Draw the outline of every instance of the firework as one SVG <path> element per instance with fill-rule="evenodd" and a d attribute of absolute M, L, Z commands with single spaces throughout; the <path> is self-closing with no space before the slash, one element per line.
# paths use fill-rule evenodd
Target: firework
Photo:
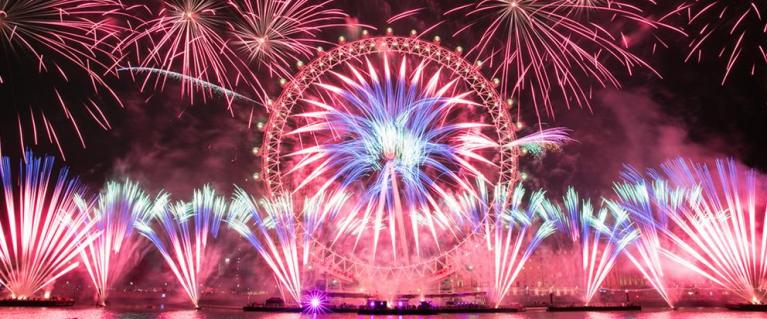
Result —
<path fill-rule="evenodd" d="M 133 33 L 126 37 L 119 45 L 120 49 L 128 51 L 132 48 L 136 53 L 136 61 L 139 67 L 157 69 L 181 74 L 181 89 L 181 94 L 189 97 L 193 103 L 197 93 L 202 93 L 203 100 L 213 93 L 213 89 L 206 86 L 199 86 L 199 80 L 229 89 L 234 89 L 241 81 L 258 96 L 264 96 L 264 91 L 255 75 L 246 64 L 232 49 L 226 31 L 228 27 L 227 22 L 234 15 L 225 3 L 209 0 L 168 0 L 161 3 L 159 9 L 149 12 L 154 15 L 136 27 Z M 156 75 L 152 87 L 164 88 L 170 73 L 158 73 L 152 72 L 147 75 Z M 142 88 L 150 84 L 152 77 L 147 76 L 142 84 Z"/>
<path fill-rule="evenodd" d="M 552 100 L 559 94 L 566 105 L 588 106 L 592 90 L 583 85 L 585 79 L 590 79 L 602 86 L 620 87 L 620 83 L 606 61 L 622 65 L 630 75 L 637 68 L 644 68 L 654 72 L 651 66 L 622 46 L 621 37 L 613 34 L 609 26 L 600 24 L 601 20 L 615 25 L 615 19 L 655 29 L 663 26 L 644 17 L 634 5 L 620 5 L 615 1 L 606 1 L 610 5 L 595 1 L 545 0 L 485 0 L 451 9 L 447 14 L 465 12 L 466 18 L 477 18 L 456 32 L 454 36 L 468 30 L 481 29 L 478 43 L 468 53 L 486 61 L 493 67 L 493 74 L 500 76 L 501 93 L 519 101 L 523 97 L 529 98 L 540 121 L 543 111 L 552 117 L 554 112 Z M 584 10 L 590 11 L 588 17 L 573 13 Z M 612 18 L 596 19 L 600 16 L 607 16 Z"/>
<path fill-rule="evenodd" d="M 161 254 L 194 305 L 199 308 L 200 295 L 199 291 L 204 284 L 210 270 L 212 251 L 209 241 L 217 237 L 219 232 L 221 222 L 227 209 L 227 204 L 224 198 L 220 196 L 209 186 L 205 186 L 202 190 L 195 190 L 192 202 L 182 202 L 170 203 L 168 194 L 159 195 L 152 208 L 152 219 L 147 221 L 137 220 L 134 227 L 144 236 L 151 241 Z"/>
<path fill-rule="evenodd" d="M 567 190 L 563 199 L 564 210 L 558 205 L 549 201 L 544 201 L 543 206 L 550 216 L 556 216 L 559 225 L 576 245 L 582 256 L 580 263 L 585 288 L 584 301 L 588 305 L 613 267 L 617 258 L 625 248 L 637 238 L 639 234 L 629 219 L 629 214 L 620 209 L 600 208 L 596 213 L 594 208 L 589 200 L 582 200 L 572 187 Z"/>
<path fill-rule="evenodd" d="M 625 250 L 625 254 L 651 285 L 669 305 L 674 306 L 666 286 L 666 278 L 661 257 L 663 249 L 662 240 L 664 233 L 668 226 L 667 214 L 677 211 L 684 202 L 685 192 L 680 188 L 671 189 L 665 181 L 659 180 L 652 182 L 647 182 L 632 170 L 627 170 L 624 174 L 625 182 L 616 183 L 614 187 L 617 196 L 617 200 L 607 200 L 605 205 L 614 210 L 623 210 L 629 213 L 636 224 L 640 234 L 639 238 Z"/>
<path fill-rule="evenodd" d="M 722 86 L 727 81 L 736 65 L 744 64 L 749 68 L 752 75 L 756 72 L 757 65 L 761 65 L 767 61 L 767 53 L 765 49 L 767 37 L 767 21 L 764 17 L 767 9 L 763 1 L 747 0 L 742 1 L 710 0 L 691 0 L 676 7 L 672 14 L 681 14 L 687 19 L 690 37 L 689 50 L 686 60 L 702 61 L 705 57 L 723 59 L 725 71 L 722 80 Z"/>
<path fill-rule="evenodd" d="M 83 262 L 93 283 L 97 290 L 99 305 L 105 305 L 109 290 L 114 283 L 118 281 L 131 266 L 136 264 L 141 256 L 141 249 L 145 246 L 133 236 L 133 225 L 136 220 L 145 220 L 151 208 L 151 201 L 138 184 L 128 181 L 123 183 L 109 182 L 99 195 L 95 205 L 88 205 L 84 210 L 88 212 L 89 219 L 95 223 L 95 228 L 101 232 L 101 236 L 89 244 L 81 253 Z"/>
<path fill-rule="evenodd" d="M 163 76 L 192 84 L 193 86 L 208 90 L 221 95 L 228 99 L 234 99 L 256 104 L 259 102 L 236 92 L 203 80 L 184 75 L 180 73 L 152 68 L 136 67 L 125 67 L 116 69 L 119 72 L 127 72 L 140 73 L 155 74 L 159 76 Z"/>
<path fill-rule="evenodd" d="M 527 206 L 522 205 L 526 190 L 520 185 L 516 186 L 512 191 L 508 186 L 500 185 L 495 188 L 492 207 L 494 213 L 492 235 L 490 241 L 494 256 L 494 276 L 493 295 L 495 299 L 495 307 L 499 306 L 529 258 L 544 239 L 553 234 L 556 229 L 556 223 L 554 219 L 547 215 L 543 208 L 544 192 L 540 190 L 532 193 L 527 200 Z"/>
<path fill-rule="evenodd" d="M 293 191 L 299 190 L 323 176 L 328 176 L 319 188 L 320 193 L 337 184 L 338 189 L 352 193 L 362 180 L 370 181 L 349 215 L 342 217 L 336 239 L 349 230 L 353 223 L 362 220 L 362 227 L 372 224 L 373 236 L 372 255 L 374 260 L 381 234 L 387 219 L 393 257 L 410 255 L 406 229 L 412 229 L 411 236 L 418 236 L 420 223 L 408 225 L 404 218 L 409 212 L 426 211 L 424 225 L 437 243 L 435 219 L 446 219 L 445 213 L 437 206 L 437 199 L 448 197 L 447 191 L 438 184 L 428 172 L 433 170 L 466 190 L 473 189 L 456 171 L 448 167 L 454 165 L 471 175 L 485 177 L 470 160 L 489 165 L 495 165 L 477 152 L 478 145 L 494 145 L 488 137 L 478 131 L 488 125 L 472 122 L 452 123 L 448 117 L 451 110 L 472 107 L 477 104 L 466 99 L 468 93 L 455 92 L 456 80 L 439 85 L 441 72 L 435 72 L 427 80 L 424 61 L 408 73 L 408 60 L 403 58 L 393 72 L 388 59 L 384 56 L 382 69 L 367 61 L 367 73 L 348 64 L 350 77 L 334 72 L 341 85 L 316 84 L 329 97 L 305 100 L 317 110 L 298 114 L 299 118 L 314 119 L 306 125 L 293 130 L 289 135 L 324 136 L 328 138 L 290 154 L 301 159 L 288 173 L 293 173 L 315 164 L 311 172 Z M 416 255 L 421 253 L 415 244 Z M 461 143 L 461 139 L 472 142 Z"/>
<path fill-rule="evenodd" d="M 317 4 L 310 4 L 308 0 L 287 1 L 277 0 L 257 0 L 253 1 L 236 1 L 231 3 L 238 12 L 238 19 L 233 28 L 234 43 L 246 54 L 251 61 L 256 61 L 260 67 L 264 67 L 273 75 L 290 78 L 292 74 L 291 65 L 305 58 L 310 57 L 315 51 L 316 46 L 328 43 L 318 38 L 318 34 L 324 30 L 336 27 L 347 27 L 352 25 L 345 22 L 347 15 L 340 10 L 326 7 L 333 1 L 323 1 Z"/>
<path fill-rule="evenodd" d="M 54 176 L 54 159 L 50 157 L 38 158 L 30 155 L 21 166 L 14 179 L 10 158 L 3 156 L 0 172 L 2 178 L 4 194 L 4 216 L 0 225 L 0 283 L 9 290 L 13 298 L 23 299 L 31 297 L 40 290 L 51 284 L 58 278 L 77 267 L 76 258 L 82 249 L 99 236 L 99 232 L 93 231 L 95 222 L 90 220 L 86 214 L 80 213 L 75 198 L 76 194 L 81 193 L 84 189 L 76 178 L 70 178 L 66 168 L 59 169 L 58 176 Z"/>
<path fill-rule="evenodd" d="M 110 129 L 110 123 L 100 106 L 102 99 L 114 100 L 120 105 L 120 100 L 102 77 L 110 72 L 116 58 L 111 52 L 108 39 L 114 36 L 118 29 L 109 21 L 112 11 L 119 7 L 117 3 L 107 0 L 20 1 L 2 0 L 0 4 L 0 46 L 5 58 L 0 65 L 0 93 L 4 97 L 2 118 L 16 119 L 17 125 L 4 125 L 0 130 L 0 142 L 7 144 L 18 142 L 23 154 L 28 144 L 38 144 L 44 139 L 57 146 L 64 158 L 62 142 L 69 134 L 62 134 L 61 127 L 70 127 L 83 147 L 85 142 L 82 119 L 89 118 L 102 129 Z M 71 87 L 80 88 L 74 91 Z"/>
<path fill-rule="evenodd" d="M 642 181 L 634 177 L 635 192 L 629 194 L 638 197 L 637 202 L 662 210 L 654 215 L 639 212 L 637 220 L 647 223 L 657 223 L 663 240 L 661 250 L 662 255 L 721 286 L 751 303 L 762 303 L 764 296 L 763 288 L 767 266 L 767 234 L 764 230 L 766 214 L 757 209 L 757 182 L 755 173 L 751 171 L 744 174 L 738 170 L 734 161 L 717 160 L 714 172 L 705 165 L 679 159 L 662 164 L 663 173 L 651 172 L 653 183 L 642 188 Z"/>
<path fill-rule="evenodd" d="M 273 272 L 281 289 L 284 289 L 297 304 L 301 304 L 301 265 L 299 261 L 299 237 L 301 236 L 294 209 L 292 200 L 289 193 L 269 200 L 265 199 L 258 202 L 244 190 L 238 188 L 235 192 L 229 215 L 226 220 L 227 224 L 252 244 Z"/>

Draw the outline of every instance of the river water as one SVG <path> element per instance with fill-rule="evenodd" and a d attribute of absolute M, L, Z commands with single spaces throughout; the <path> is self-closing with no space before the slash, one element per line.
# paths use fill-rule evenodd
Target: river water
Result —
<path fill-rule="evenodd" d="M 247 313 L 234 309 L 172 310 L 135 310 L 125 309 L 81 308 L 76 307 L 72 308 L 45 309 L 41 308 L 0 308 L 0 318 L 5 319 L 128 319 L 289 319 L 308 318 L 313 319 L 314 315 L 283 314 Z M 324 314 L 316 315 L 316 319 L 381 318 L 403 319 L 414 318 L 433 319 L 437 318 L 460 319 L 524 319 L 528 318 L 533 319 L 617 319 L 621 318 L 642 319 L 720 319 L 735 318 L 740 319 L 767 318 L 767 313 L 753 312 L 732 312 L 725 309 L 709 308 L 692 308 L 673 311 L 664 309 L 650 309 L 639 312 L 584 312 L 562 313 L 549 313 L 542 311 L 530 311 L 514 314 L 460 314 L 425 316 L 369 316 L 349 314 Z"/>

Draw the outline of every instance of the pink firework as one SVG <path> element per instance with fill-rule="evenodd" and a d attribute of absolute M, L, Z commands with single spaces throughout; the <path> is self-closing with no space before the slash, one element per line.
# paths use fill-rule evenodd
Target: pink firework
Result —
<path fill-rule="evenodd" d="M 204 99 L 215 93 L 208 87 L 199 87 L 199 80 L 229 89 L 234 88 L 240 81 L 257 95 L 263 95 L 263 91 L 255 75 L 244 61 L 232 50 L 230 40 L 227 36 L 228 22 L 235 15 L 224 2 L 208 0 L 169 0 L 161 2 L 158 8 L 148 10 L 152 16 L 135 28 L 134 32 L 123 40 L 120 44 L 121 49 L 135 53 L 140 68 L 153 68 L 159 70 L 176 72 L 181 75 L 181 94 L 189 97 L 193 103 L 196 94 L 201 93 Z M 145 77 L 143 86 L 151 85 L 161 89 L 166 85 L 169 72 L 155 72 L 148 75 L 158 75 L 152 81 L 152 76 Z"/>
<path fill-rule="evenodd" d="M 757 66 L 767 62 L 767 53 L 765 49 L 767 42 L 767 19 L 764 15 L 767 11 L 767 5 L 764 1 L 750 0 L 731 1 L 727 0 L 693 0 L 679 6 L 676 10 L 687 18 L 690 38 L 689 51 L 686 60 L 700 61 L 707 58 L 721 59 L 725 65 L 725 71 L 721 83 L 724 84 L 730 76 L 733 70 L 739 63 L 750 69 L 752 75 L 756 72 Z"/>
<path fill-rule="evenodd" d="M 200 189 L 195 191 L 191 202 L 180 202 L 170 203 L 168 194 L 160 194 L 152 208 L 151 217 L 144 220 L 137 219 L 133 225 L 139 233 L 150 241 L 161 254 L 167 265 L 171 270 L 195 307 L 199 307 L 201 295 L 201 290 L 216 261 L 216 256 L 212 241 L 218 237 L 221 222 L 228 206 L 226 200 L 217 194 L 213 188 L 207 185 Z"/>
<path fill-rule="evenodd" d="M 318 45 L 327 43 L 318 38 L 319 33 L 324 30 L 348 25 L 344 22 L 348 16 L 340 10 L 327 7 L 331 1 L 326 1 L 316 4 L 309 4 L 307 0 L 288 1 L 278 0 L 251 0 L 231 2 L 239 14 L 239 18 L 234 25 L 233 35 L 235 39 L 235 45 L 252 61 L 258 62 L 258 66 L 269 70 L 270 75 L 275 75 L 288 78 L 292 75 L 291 66 L 304 58 L 310 57 Z"/>
<path fill-rule="evenodd" d="M 529 102 L 534 105 L 539 121 L 542 110 L 551 117 L 554 113 L 553 100 L 560 99 L 568 106 L 590 106 L 591 88 L 585 83 L 594 82 L 600 87 L 620 87 L 620 83 L 611 64 L 621 65 L 630 75 L 639 67 L 655 72 L 652 67 L 628 49 L 629 44 L 624 35 L 625 30 L 612 30 L 616 19 L 635 25 L 639 28 L 656 29 L 662 26 L 645 17 L 637 7 L 614 1 L 538 0 L 484 0 L 450 10 L 448 14 L 455 12 L 465 12 L 466 17 L 476 19 L 456 32 L 454 36 L 469 30 L 478 30 L 481 35 L 476 45 L 468 52 L 480 60 L 485 60 L 492 68 L 493 74 L 500 77 L 502 95 L 509 95 L 516 103 Z M 589 14 L 577 14 L 586 10 Z M 611 25 L 600 24 L 607 22 Z"/>
<path fill-rule="evenodd" d="M 648 179 L 635 171 L 628 171 L 624 176 L 626 182 L 615 185 L 622 205 L 642 227 L 642 231 L 649 229 L 658 236 L 646 251 L 658 254 L 719 285 L 746 301 L 756 304 L 764 303 L 765 296 L 764 286 L 767 281 L 767 212 L 761 199 L 761 182 L 754 171 L 742 172 L 732 160 L 718 160 L 714 170 L 707 165 L 681 159 L 663 163 L 661 173 L 650 171 Z M 662 269 L 659 263 L 647 263 L 658 257 L 644 258 L 633 261 L 659 292 L 665 297 L 666 291 Z"/>
<path fill-rule="evenodd" d="M 27 144 L 39 144 L 43 138 L 57 146 L 64 157 L 61 140 L 65 138 L 59 129 L 63 126 L 70 127 L 84 148 L 86 146 L 81 118 L 89 118 L 102 129 L 110 129 L 110 124 L 100 106 L 102 100 L 119 101 L 116 95 L 102 77 L 110 71 L 115 59 L 108 40 L 113 38 L 119 29 L 109 18 L 119 6 L 117 2 L 106 0 L 20 1 L 0 0 L 0 46 L 5 57 L 0 64 L 0 93 L 3 97 L 2 117 L 17 119 L 17 124 L 0 127 L 0 142 L 7 144 L 18 142 L 23 153 Z"/>
<path fill-rule="evenodd" d="M 52 284 L 55 280 L 77 267 L 77 256 L 81 250 L 99 236 L 99 232 L 94 231 L 94 221 L 89 220 L 87 214 L 81 212 L 75 196 L 85 190 L 77 179 L 69 177 L 66 168 L 59 170 L 55 176 L 53 157 L 37 158 L 31 156 L 21 166 L 14 176 L 9 157 L 3 157 L 0 169 L 4 193 L 3 216 L 0 223 L 0 284 L 9 290 L 13 298 L 23 299 L 32 297 L 41 290 Z"/>
<path fill-rule="evenodd" d="M 145 242 L 138 240 L 137 236 L 133 236 L 133 226 L 136 220 L 145 220 L 151 209 L 151 201 L 144 191 L 137 184 L 129 181 L 123 183 L 109 182 L 92 204 L 84 207 L 90 220 L 95 223 L 95 228 L 101 232 L 101 236 L 86 246 L 81 255 L 85 267 L 96 289 L 99 304 L 105 306 L 108 295 L 112 285 L 119 280 L 133 266 L 140 260 L 145 247 Z"/>

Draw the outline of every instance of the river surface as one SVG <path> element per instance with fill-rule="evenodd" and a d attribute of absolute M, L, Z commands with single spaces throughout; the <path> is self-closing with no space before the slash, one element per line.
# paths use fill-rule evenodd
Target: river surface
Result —
<path fill-rule="evenodd" d="M 316 315 L 247 313 L 234 309 L 172 310 L 137 310 L 125 309 L 81 308 L 75 307 L 71 308 L 47 309 L 41 308 L 0 308 L 0 318 L 5 319 L 133 319 L 287 319 L 310 318 L 324 319 L 375 318 L 407 319 L 413 318 L 433 319 L 437 318 L 460 319 L 528 319 L 578 319 L 582 318 L 591 319 L 617 319 L 621 318 L 642 319 L 720 319 L 735 318 L 740 319 L 767 318 L 767 313 L 753 312 L 732 312 L 725 309 L 709 308 L 684 309 L 675 311 L 660 309 L 650 309 L 639 312 L 584 312 L 562 313 L 549 313 L 542 311 L 531 311 L 515 314 L 459 314 L 424 316 L 370 316 L 350 314 L 324 314 Z"/>

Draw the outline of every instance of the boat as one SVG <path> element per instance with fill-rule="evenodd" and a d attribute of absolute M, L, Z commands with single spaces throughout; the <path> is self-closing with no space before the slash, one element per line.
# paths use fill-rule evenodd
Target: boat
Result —
<path fill-rule="evenodd" d="M 286 313 L 299 313 L 303 312 L 303 307 L 275 307 L 262 305 L 250 304 L 252 305 L 247 305 L 243 307 L 243 311 L 250 312 L 265 312 Z"/>
<path fill-rule="evenodd" d="M 303 311 L 303 308 L 299 306 L 287 306 L 284 301 L 284 300 L 278 297 L 273 297 L 268 299 L 262 304 L 252 303 L 243 307 L 243 311 L 250 312 L 269 312 L 292 313 L 299 313 Z"/>
<path fill-rule="evenodd" d="M 767 311 L 767 305 L 763 304 L 755 304 L 742 303 L 738 304 L 728 304 L 724 306 L 729 310 L 738 311 L 763 311 L 761 312 Z"/>
<path fill-rule="evenodd" d="M 524 311 L 524 308 L 510 307 L 500 307 L 496 308 L 483 306 L 472 307 L 463 306 L 459 307 L 444 307 L 438 309 L 440 313 L 466 314 L 477 313 L 515 313 Z"/>
<path fill-rule="evenodd" d="M 17 299 L 10 298 L 4 299 L 0 299 L 0 307 L 68 307 L 74 305 L 74 299 L 53 297 L 51 298 L 39 298 Z"/>
<path fill-rule="evenodd" d="M 615 305 L 593 306 L 577 306 L 573 305 L 569 306 L 551 306 L 547 307 L 547 311 L 552 312 L 565 312 L 588 311 L 596 312 L 603 311 L 641 311 L 641 306 L 634 304 L 630 304 L 628 305 Z"/>

